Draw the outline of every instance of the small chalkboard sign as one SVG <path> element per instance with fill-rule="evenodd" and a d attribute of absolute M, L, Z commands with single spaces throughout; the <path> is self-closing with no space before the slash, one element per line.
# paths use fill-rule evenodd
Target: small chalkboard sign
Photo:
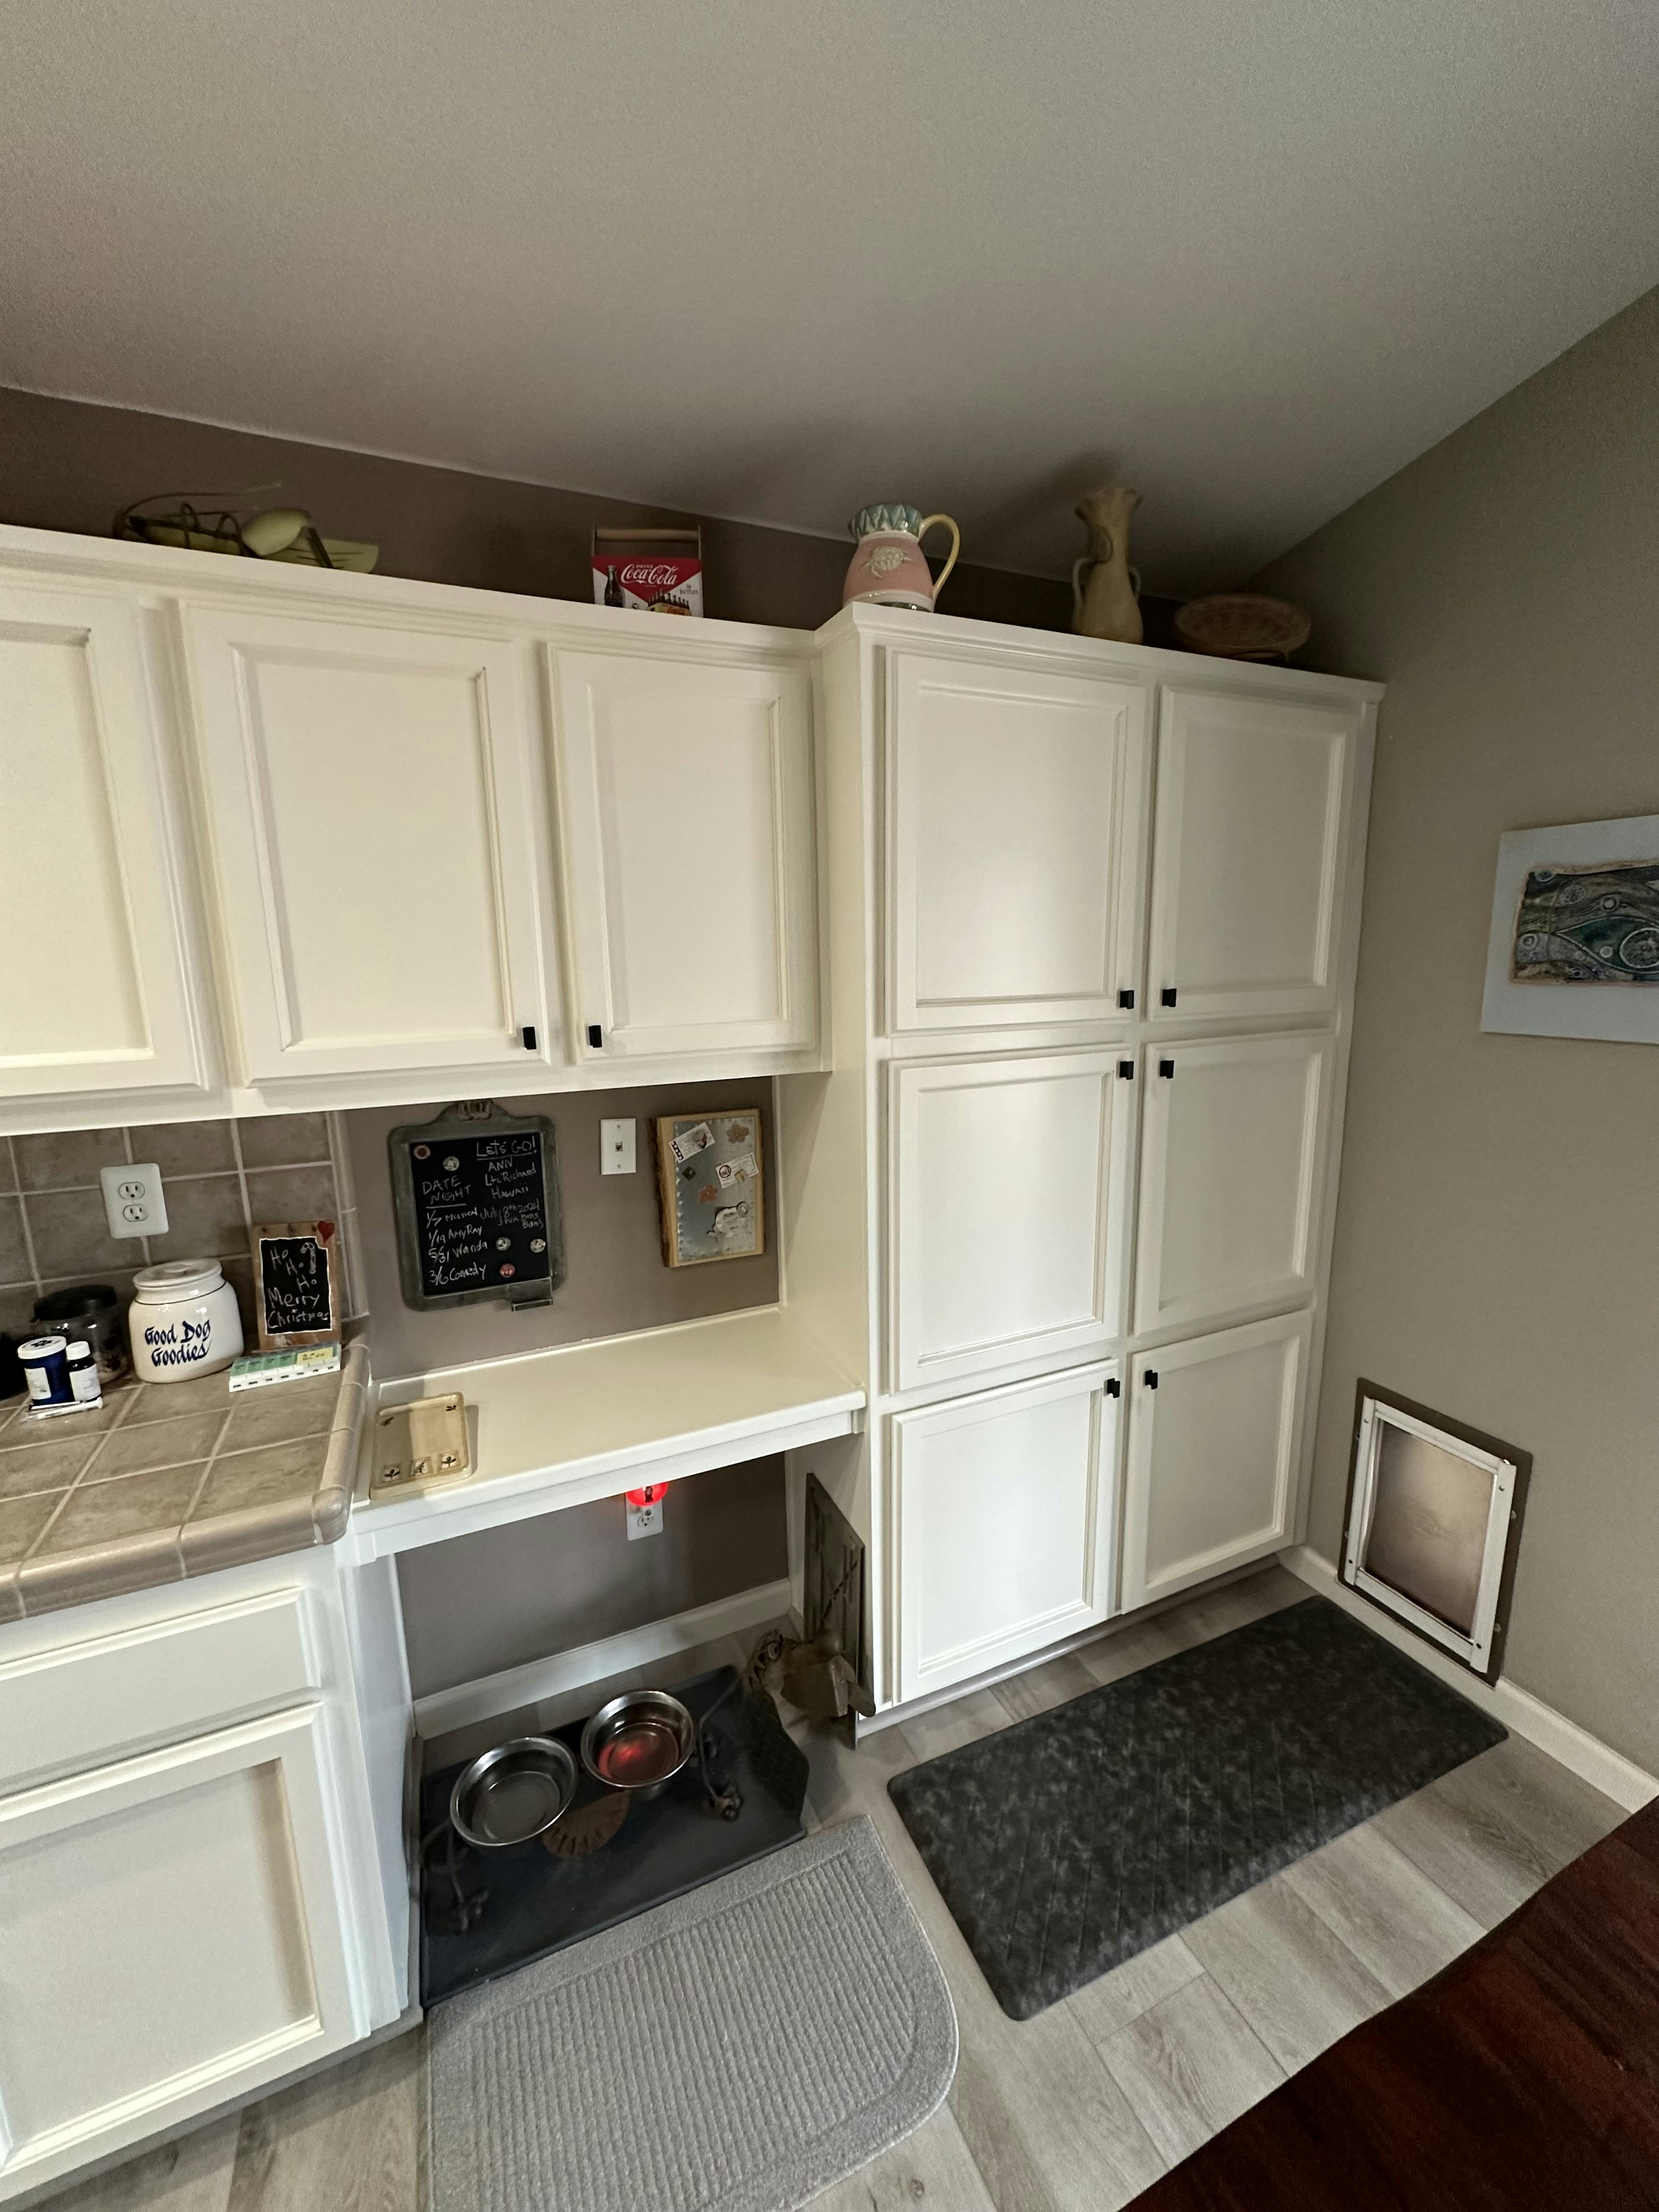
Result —
<path fill-rule="evenodd" d="M 257 1224 L 251 1230 L 256 1320 L 259 1348 L 268 1351 L 299 1348 L 337 1339 L 341 1326 L 337 1228 L 331 1220 Z"/>
<path fill-rule="evenodd" d="M 511 1115 L 486 1101 L 447 1108 L 431 1121 L 393 1128 L 388 1140 L 403 1296 L 410 1306 L 422 1310 L 499 1298 L 516 1306 L 546 1304 L 565 1271 L 554 1125 L 548 1117 Z"/>

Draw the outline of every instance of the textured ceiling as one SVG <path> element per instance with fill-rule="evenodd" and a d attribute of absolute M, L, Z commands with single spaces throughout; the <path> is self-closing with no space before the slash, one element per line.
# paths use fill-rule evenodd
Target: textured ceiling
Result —
<path fill-rule="evenodd" d="M 1659 279 L 1659 9 L 1651 0 L 0 0 L 0 382 L 811 531 L 836 532 L 857 504 L 897 497 L 955 512 L 974 560 L 1060 574 L 1079 544 L 1074 497 L 1111 475 L 1143 489 L 1135 544 L 1151 586 L 1185 591 L 1237 580 L 1409 459 Z"/>

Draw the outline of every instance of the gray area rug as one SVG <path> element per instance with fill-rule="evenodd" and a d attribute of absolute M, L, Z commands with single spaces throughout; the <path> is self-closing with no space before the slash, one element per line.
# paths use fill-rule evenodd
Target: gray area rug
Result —
<path fill-rule="evenodd" d="M 955 2071 L 957 2026 L 944 1977 L 868 1819 L 860 1818 L 814 1836 L 508 1978 L 437 2006 L 430 2017 L 429 2168 L 433 2212 L 788 2212 L 917 2128 L 941 2102 Z"/>
<path fill-rule="evenodd" d="M 1412 1661 L 1323 1600 L 1311 1598 L 894 1778 L 889 1793 L 1006 2014 L 1027 2018 L 1500 1741 L 1507 1732 Z"/>

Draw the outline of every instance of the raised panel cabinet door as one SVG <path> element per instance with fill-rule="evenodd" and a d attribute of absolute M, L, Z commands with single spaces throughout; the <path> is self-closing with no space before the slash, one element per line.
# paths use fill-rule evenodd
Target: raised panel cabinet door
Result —
<path fill-rule="evenodd" d="M 1101 1364 L 893 1416 L 891 1459 L 899 1550 L 897 1638 L 901 1702 L 945 1686 L 1032 1651 L 1108 1617 L 1115 1607 L 1117 1399 L 1107 1390 L 1115 1370 Z"/>
<path fill-rule="evenodd" d="M 575 979 L 578 1045 L 582 1056 L 684 1057 L 811 1048 L 817 1039 L 817 944 L 811 723 L 808 674 L 803 665 L 730 664 L 644 651 L 635 655 L 552 651 L 562 831 Z"/>
<path fill-rule="evenodd" d="M 258 1083 L 299 1076 L 537 1066 L 550 1058 L 538 921 L 530 713 L 519 648 L 507 643 L 291 615 L 257 615 L 191 605 L 185 613 L 204 780 L 246 1079 Z"/>
<path fill-rule="evenodd" d="M 894 1033 L 1121 1019 L 1138 966 L 1139 793 L 1147 694 L 1134 683 L 1010 669 L 941 655 L 902 652 L 891 656 L 887 706 L 888 1027 Z"/>
<path fill-rule="evenodd" d="M 1123 1297 L 1127 1211 L 1135 1084 L 1121 1072 L 1134 1064 L 1108 1050 L 1080 1050 L 1046 1055 L 1006 1054 L 967 1060 L 892 1064 L 890 1073 L 890 1372 L 895 1390 L 988 1374 L 1027 1360 L 1085 1357 L 1120 1332 Z"/>
<path fill-rule="evenodd" d="M 138 610 L 96 593 L 0 588 L 0 1097 L 65 1096 L 114 1089 L 205 1088 L 207 1081 L 189 993 L 179 858 L 170 824 L 160 736 L 150 700 Z"/>
<path fill-rule="evenodd" d="M 1307 1310 L 1164 1346 L 1134 1358 L 1128 1382 L 1129 1429 L 1124 1515 L 1122 1603 L 1127 1610 L 1279 1549 L 1289 1534 L 1311 1327 Z"/>
<path fill-rule="evenodd" d="M 1352 791 L 1360 723 L 1358 710 L 1340 706 L 1229 696 L 1224 692 L 1167 687 L 1161 695 L 1148 968 L 1149 1012 L 1152 1018 L 1275 1017 L 1329 1012 L 1335 1004 L 1337 945 Z"/>
<path fill-rule="evenodd" d="M 1273 1304 L 1285 1304 L 1311 1295 L 1318 1258 L 1318 1216 L 1334 1043 L 1328 1034 L 1313 1033 L 1164 1044 L 1147 1053 L 1136 1274 L 1135 1327 L 1138 1332 L 1207 1322 Z"/>
<path fill-rule="evenodd" d="M 264 2085 L 357 2039 L 368 2025 L 357 2018 L 325 1808 L 321 1709 L 312 1705 L 0 1801 L 0 1954 L 5 1998 L 0 2021 L 0 2195 L 33 2186 Z"/>

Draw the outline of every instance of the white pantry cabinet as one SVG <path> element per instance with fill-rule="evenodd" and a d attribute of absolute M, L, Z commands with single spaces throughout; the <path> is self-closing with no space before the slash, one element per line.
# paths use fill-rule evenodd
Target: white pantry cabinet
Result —
<path fill-rule="evenodd" d="M 258 1085 L 292 1079 L 418 1071 L 544 1068 L 558 1053 L 545 990 L 538 910 L 534 735 L 519 646 L 398 625 L 187 604 L 184 621 L 213 861 L 244 1080 Z"/>
<path fill-rule="evenodd" d="M 589 652 L 550 648 L 577 1054 L 585 1060 L 670 1059 L 717 1067 L 730 1056 L 807 1050 L 817 1039 L 817 952 L 812 746 L 809 676 L 802 663 L 769 658 L 750 663 L 655 650 Z"/>
<path fill-rule="evenodd" d="M 354 2002 L 325 1798 L 321 1707 L 313 1703 L 0 1801 L 0 1952 L 5 2001 L 0 2011 L 0 2189 L 52 2179 L 155 2126 L 234 2098 L 354 2041 L 365 2031 Z"/>
<path fill-rule="evenodd" d="M 1108 1617 L 1115 1610 L 1117 1408 L 1115 1371 L 1103 1363 L 898 1414 L 890 1420 L 892 1484 L 896 1504 L 898 1698 L 915 1698 L 1007 1662 Z"/>
<path fill-rule="evenodd" d="M 1170 684 L 1161 691 L 1147 979 L 1150 1018 L 1179 1020 L 1224 1017 L 1269 1019 L 1334 1012 L 1338 988 L 1339 927 L 1361 713 L 1358 705 L 1309 702 Z"/>
<path fill-rule="evenodd" d="M 886 707 L 888 1028 L 895 1033 L 1120 1020 L 1136 985 L 1139 902 L 1139 841 L 1147 687 L 1104 672 L 1087 674 L 904 649 L 890 655 Z"/>
<path fill-rule="evenodd" d="M 1135 1062 L 1108 1049 L 895 1063 L 890 1067 L 889 1299 L 891 1387 L 899 1392 L 941 1382 L 981 1377 L 1027 1361 L 1096 1355 L 1121 1328 Z"/>
<path fill-rule="evenodd" d="M 1125 1487 L 1122 1600 L 1127 1609 L 1170 1594 L 1280 1547 L 1289 1538 L 1312 1322 L 1308 1310 L 1167 1346 L 1133 1357 L 1128 1384 L 1129 1438 Z"/>
<path fill-rule="evenodd" d="M 117 596 L 92 591 L 0 586 L 0 1097 L 12 1099 L 130 1091 L 139 1120 L 148 1092 L 204 1088 L 207 1077 L 189 988 L 181 857 L 172 839 L 161 735 L 152 699 L 139 611 Z"/>
<path fill-rule="evenodd" d="M 1255 1308 L 1306 1299 L 1314 1289 L 1333 1040 L 1325 1032 L 1158 1043 L 1147 1049 L 1136 1271 L 1135 1327 L 1139 1333 L 1207 1324 Z"/>

